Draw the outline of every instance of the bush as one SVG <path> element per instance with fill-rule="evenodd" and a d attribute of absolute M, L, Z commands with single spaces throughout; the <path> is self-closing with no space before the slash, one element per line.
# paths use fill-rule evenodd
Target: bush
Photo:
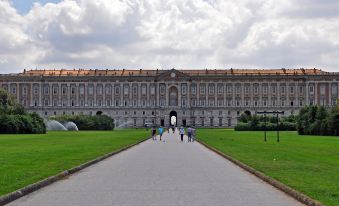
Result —
<path fill-rule="evenodd" d="M 253 115 L 242 114 L 238 119 L 238 123 L 235 128 L 236 131 L 265 131 L 263 130 L 269 131 L 273 131 L 277 130 L 277 118 L 276 116 L 268 115 L 266 117 L 263 115 L 260 116 L 256 115 L 251 116 Z M 279 130 L 286 131 L 295 131 L 297 127 L 296 122 L 296 117 L 293 115 L 289 115 L 291 116 L 281 118 L 281 120 L 279 117 Z"/>
<path fill-rule="evenodd" d="M 15 115 L 7 114 L 0 115 L 0 129 L 1 133 L 10 134 L 35 134 L 46 133 L 46 129 L 44 124 L 42 118 L 36 114 L 32 113 L 34 114 Z"/>
<path fill-rule="evenodd" d="M 27 113 L 22 105 L 17 102 L 14 97 L 9 94 L 4 90 L 0 88 L 0 133 L 13 134 L 30 134 L 45 133 L 46 131 L 45 125 L 42 118 L 38 114 L 34 113 Z"/>
<path fill-rule="evenodd" d="M 276 131 L 277 129 L 277 125 L 274 123 L 267 122 L 265 126 L 265 122 L 261 122 L 254 126 L 250 122 L 248 123 L 239 122 L 236 126 L 235 129 L 237 131 L 265 131 L 263 130 L 270 131 Z M 279 123 L 279 130 L 284 131 L 295 131 L 296 129 L 296 124 L 291 122 L 283 122 Z"/>
<path fill-rule="evenodd" d="M 251 129 L 251 127 L 249 123 L 239 122 L 238 123 L 235 127 L 235 129 L 234 127 L 235 131 L 250 131 Z"/>
<path fill-rule="evenodd" d="M 59 116 L 53 117 L 51 119 L 58 121 L 62 123 L 69 122 L 74 122 L 77 126 L 79 130 L 113 130 L 114 128 L 114 120 L 110 117 L 106 115 L 97 115 L 93 116 L 89 115 L 76 115 L 72 116 L 68 115 L 63 115 Z"/>
<path fill-rule="evenodd" d="M 329 109 L 323 106 L 306 106 L 300 110 L 297 118 L 297 128 L 298 134 L 303 135 L 332 135 L 339 136 L 339 112 L 338 108 Z"/>

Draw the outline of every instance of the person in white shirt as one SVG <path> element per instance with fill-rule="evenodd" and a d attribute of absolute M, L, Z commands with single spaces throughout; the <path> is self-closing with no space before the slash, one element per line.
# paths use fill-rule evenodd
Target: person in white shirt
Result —
<path fill-rule="evenodd" d="M 185 133 L 185 131 L 184 127 L 181 126 L 179 130 L 180 135 L 181 139 L 181 142 L 183 142 L 183 137 Z"/>

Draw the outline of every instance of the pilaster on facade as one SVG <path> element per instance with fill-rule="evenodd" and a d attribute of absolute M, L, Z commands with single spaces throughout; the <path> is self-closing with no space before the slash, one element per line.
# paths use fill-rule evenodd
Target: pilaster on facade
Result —
<path fill-rule="evenodd" d="M 180 83 L 178 83 L 177 93 L 178 97 L 178 106 L 179 108 L 182 107 L 182 84 Z"/>
<path fill-rule="evenodd" d="M 196 108 L 199 104 L 200 98 L 200 82 L 197 82 L 196 85 L 196 90 L 195 88 L 196 92 L 196 106 L 195 104 Z"/>
<path fill-rule="evenodd" d="M 319 104 L 319 102 L 318 95 L 319 95 L 318 88 L 319 90 L 318 86 L 318 82 L 315 81 L 314 86 L 314 102 L 315 100 L 314 104 Z"/>
<path fill-rule="evenodd" d="M 155 85 L 155 89 L 156 99 L 156 107 L 160 107 L 160 84 L 158 81 Z"/>
<path fill-rule="evenodd" d="M 53 93 L 53 89 L 52 85 L 54 84 L 49 83 L 48 85 L 49 87 L 49 91 L 50 89 L 49 93 L 48 106 L 51 107 L 53 103 L 52 97 Z"/>
<path fill-rule="evenodd" d="M 85 100 L 84 105 L 86 108 L 88 105 L 88 82 L 85 82 L 84 85 L 84 102 Z"/>
<path fill-rule="evenodd" d="M 141 83 L 138 83 L 137 92 L 137 107 L 139 107 L 140 108 L 142 104 L 141 101 L 141 89 L 142 91 L 141 87 Z"/>
<path fill-rule="evenodd" d="M 30 86 L 30 92 L 29 90 L 30 94 L 30 98 L 29 103 L 30 107 L 33 107 L 34 103 L 33 100 L 34 102 L 33 97 L 34 90 L 33 85 L 35 84 L 31 83 L 29 84 Z"/>
<path fill-rule="evenodd" d="M 42 107 L 42 99 L 43 93 L 42 95 L 43 91 L 42 84 L 40 81 L 39 86 L 39 100 L 38 98 L 39 105 L 38 103 L 39 107 Z"/>
<path fill-rule="evenodd" d="M 95 108 L 97 105 L 97 84 L 96 81 L 93 85 L 93 102 L 94 100 L 93 105 Z"/>
<path fill-rule="evenodd" d="M 58 83 L 58 105 L 59 107 L 63 106 L 62 103 L 62 88 L 61 83 Z"/>
<path fill-rule="evenodd" d="M 67 106 L 70 107 L 71 105 L 71 92 L 70 83 L 66 83 L 67 93 Z"/>
<path fill-rule="evenodd" d="M 214 83 L 214 107 L 219 107 L 218 100 L 218 84 L 216 83 Z"/>
<path fill-rule="evenodd" d="M 120 95 L 119 98 L 120 98 L 120 102 L 119 107 L 123 107 L 124 105 L 124 98 L 123 100 L 124 92 L 123 83 L 119 83 L 120 92 L 119 95 Z"/>
<path fill-rule="evenodd" d="M 330 105 L 332 104 L 332 100 L 331 102 L 332 98 L 331 99 L 332 95 L 332 84 L 331 83 L 327 83 L 327 88 L 328 96 L 327 101 L 329 106 Z"/>
<path fill-rule="evenodd" d="M 305 95 L 306 97 L 305 104 L 308 105 L 310 104 L 309 97 L 309 92 L 310 94 L 309 87 L 309 83 L 310 82 L 306 81 L 306 84 L 305 93 L 306 91 Z"/>
<path fill-rule="evenodd" d="M 78 107 L 80 106 L 80 96 L 79 89 L 80 88 L 79 85 L 78 81 L 75 85 L 76 98 L 76 102 L 75 106 Z"/>
<path fill-rule="evenodd" d="M 147 82 L 146 87 L 146 96 L 147 100 L 146 103 L 146 107 L 150 107 L 151 106 L 150 101 L 150 84 L 151 83 Z"/>

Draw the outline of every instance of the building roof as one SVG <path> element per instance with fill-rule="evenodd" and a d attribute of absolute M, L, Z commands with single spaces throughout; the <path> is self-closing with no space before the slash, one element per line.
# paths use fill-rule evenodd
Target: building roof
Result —
<path fill-rule="evenodd" d="M 42 70 L 24 70 L 24 72 L 18 74 L 21 76 L 156 76 L 170 71 L 172 70 L 146 69 L 138 69 L 107 70 L 77 69 L 70 70 L 64 69 L 55 70 L 47 69 Z M 195 70 L 189 69 L 179 69 L 181 70 L 171 69 L 190 76 L 219 75 L 311 75 L 328 74 L 328 72 L 323 71 L 320 69 L 283 69 L 285 68 L 279 69 L 234 69 L 196 69 Z"/>

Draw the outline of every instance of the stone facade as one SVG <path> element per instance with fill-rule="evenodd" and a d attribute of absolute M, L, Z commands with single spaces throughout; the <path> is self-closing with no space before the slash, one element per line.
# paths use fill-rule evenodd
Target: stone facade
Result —
<path fill-rule="evenodd" d="M 296 113 L 304 105 L 316 104 L 330 106 L 334 106 L 338 97 L 338 91 L 339 73 L 331 73 L 316 69 L 311 69 L 243 70 L 237 69 L 215 70 L 109 70 L 31 70 L 16 74 L 0 74 L 0 86 L 15 96 L 28 110 L 37 112 L 43 117 L 65 114 L 89 114 L 94 115 L 98 113 L 106 114 L 114 118 L 117 126 L 122 125 L 133 127 L 142 127 L 148 123 L 169 126 L 171 116 L 176 116 L 178 125 L 190 125 L 200 127 L 233 127 L 236 123 L 238 116 L 246 111 L 253 113 L 264 110 L 271 111 L 276 110 L 285 111 L 285 115 Z"/>

